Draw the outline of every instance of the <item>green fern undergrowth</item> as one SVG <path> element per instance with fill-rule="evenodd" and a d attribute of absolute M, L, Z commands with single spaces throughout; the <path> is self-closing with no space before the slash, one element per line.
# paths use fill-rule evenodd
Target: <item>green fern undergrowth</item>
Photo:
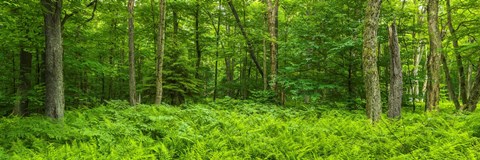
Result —
<path fill-rule="evenodd" d="M 232 100 L 224 100 L 217 103 L 186 105 L 180 107 L 140 105 L 136 107 L 129 107 L 127 102 L 113 102 L 96 108 L 68 111 L 63 122 L 52 121 L 42 116 L 33 116 L 24 118 L 8 117 L 0 119 L 0 159 L 203 159 L 476 159 L 480 157 L 480 113 L 447 113 L 441 112 L 424 114 L 405 112 L 400 120 L 390 120 L 385 117 L 380 123 L 373 126 L 361 111 L 351 111 L 313 105 L 304 105 L 290 108 Z"/>

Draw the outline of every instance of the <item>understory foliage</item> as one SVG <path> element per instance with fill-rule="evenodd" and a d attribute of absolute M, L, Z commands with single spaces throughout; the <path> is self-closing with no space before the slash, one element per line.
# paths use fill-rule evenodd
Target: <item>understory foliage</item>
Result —
<path fill-rule="evenodd" d="M 210 104 L 184 105 L 180 107 L 140 105 L 136 107 L 128 107 L 128 102 L 112 101 L 104 106 L 88 109 L 79 109 L 67 112 L 63 122 L 55 122 L 41 116 L 33 116 L 24 118 L 14 117 L 5 117 L 0 119 L 0 159 L 67 159 L 71 158 L 94 159 L 258 159 L 388 159 L 445 159 L 475 159 L 480 157 L 480 113 L 465 114 L 437 113 L 419 114 L 406 112 L 401 120 L 395 121 L 385 120 L 372 127 L 361 111 L 355 112 L 339 109 L 327 109 L 323 106 L 303 105 L 287 108 L 270 105 L 263 105 L 247 101 L 239 101 L 230 99 Z"/>

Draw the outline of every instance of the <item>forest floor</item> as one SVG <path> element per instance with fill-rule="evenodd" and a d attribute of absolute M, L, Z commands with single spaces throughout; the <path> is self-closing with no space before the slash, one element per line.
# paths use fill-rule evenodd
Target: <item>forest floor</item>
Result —
<path fill-rule="evenodd" d="M 392 121 L 384 117 L 382 121 L 375 125 L 371 124 L 362 111 L 351 111 L 313 105 L 300 105 L 294 108 L 288 108 L 242 101 L 229 100 L 208 104 L 185 105 L 181 107 L 140 105 L 133 108 L 124 102 L 111 102 L 104 106 L 68 111 L 63 122 L 54 122 L 42 116 L 33 116 L 25 118 L 11 117 L 0 118 L 0 159 L 174 159 L 341 159 L 480 159 L 480 113 L 455 113 L 446 111 L 435 113 L 403 113 L 403 119 Z"/>

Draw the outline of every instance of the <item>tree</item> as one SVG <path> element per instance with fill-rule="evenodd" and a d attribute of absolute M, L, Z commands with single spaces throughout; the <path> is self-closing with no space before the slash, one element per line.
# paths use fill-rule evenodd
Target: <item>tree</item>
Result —
<path fill-rule="evenodd" d="M 194 15 L 195 19 L 195 49 L 197 58 L 196 65 L 196 78 L 199 78 L 200 73 L 201 62 L 202 52 L 200 42 L 200 31 L 199 27 L 200 19 L 200 2 L 201 1 L 197 0 L 195 2 L 195 11 Z"/>
<path fill-rule="evenodd" d="M 470 93 L 469 99 L 466 104 L 465 108 L 472 112 L 476 110 L 478 102 L 479 102 L 480 98 L 480 61 L 478 64 L 477 72 L 474 85 L 471 90 Z"/>
<path fill-rule="evenodd" d="M 435 110 L 439 110 L 440 90 L 440 69 L 442 44 L 441 43 L 441 38 L 438 26 L 438 0 L 429 0 L 428 3 L 428 28 L 430 43 L 430 51 L 428 56 L 427 77 L 428 75 L 427 88 L 427 94 L 426 105 L 425 109 L 429 111 Z"/>
<path fill-rule="evenodd" d="M 157 67 L 156 76 L 157 74 L 156 81 L 156 89 L 155 104 L 159 105 L 162 103 L 163 87 L 163 72 L 162 74 L 163 68 L 164 49 L 165 43 L 165 22 L 166 4 L 166 0 L 160 0 L 159 5 L 159 23 L 158 27 L 157 44 L 157 48 L 156 52 L 157 56 L 156 69 Z"/>
<path fill-rule="evenodd" d="M 395 20 L 389 28 L 389 43 L 391 55 L 390 66 L 390 86 L 389 99 L 388 97 L 389 104 L 388 117 L 392 118 L 396 118 L 401 116 L 401 110 L 403 91 L 403 82 L 402 69 L 400 51 L 396 26 Z"/>
<path fill-rule="evenodd" d="M 462 57 L 459 52 L 459 48 L 458 37 L 455 29 L 453 26 L 452 13 L 452 9 L 450 4 L 450 0 L 447 0 L 446 3 L 447 13 L 448 27 L 450 34 L 452 38 L 452 43 L 456 60 L 458 73 L 459 77 L 460 87 L 460 96 L 463 104 L 466 104 L 468 99 L 467 98 L 467 93 L 468 91 L 466 85 L 466 78 L 463 63 Z"/>
<path fill-rule="evenodd" d="M 281 0 L 275 0 L 272 2 L 273 0 L 267 0 L 268 10 L 267 18 L 268 20 L 268 28 L 270 36 L 270 53 L 271 67 L 270 65 L 271 70 L 270 74 L 271 80 L 271 89 L 275 92 L 277 85 L 276 86 L 277 68 L 277 53 L 278 49 L 277 40 L 277 29 L 278 13 L 279 1 Z"/>
<path fill-rule="evenodd" d="M 19 98 L 14 109 L 14 114 L 19 116 L 23 116 L 28 113 L 27 112 L 28 107 L 29 103 L 28 94 L 31 88 L 31 82 L 32 60 L 32 54 L 27 52 L 22 43 L 20 46 L 20 78 L 19 76 L 20 84 L 16 87 L 18 87 L 17 93 Z"/>
<path fill-rule="evenodd" d="M 368 0 L 368 2 L 365 13 L 366 17 L 364 22 L 365 26 L 363 34 L 363 53 L 362 57 L 366 97 L 366 104 L 367 116 L 372 119 L 373 122 L 380 121 L 382 111 L 380 90 L 379 77 L 377 66 L 377 37 L 378 23 L 380 15 L 381 4 L 382 0 Z"/>
<path fill-rule="evenodd" d="M 252 60 L 255 64 L 256 67 L 258 71 L 258 73 L 260 73 L 262 77 L 266 75 L 263 75 L 263 71 L 256 57 L 254 48 L 253 43 L 248 37 L 244 27 L 241 22 L 237 12 L 232 2 L 232 0 L 228 0 L 228 4 L 235 18 L 237 24 L 240 29 L 242 34 L 244 38 L 247 43 L 247 49 Z"/>
<path fill-rule="evenodd" d="M 129 99 L 130 105 L 135 106 L 136 104 L 136 90 L 135 69 L 135 56 L 134 35 L 134 12 L 135 0 L 128 0 L 128 8 L 129 16 L 128 20 L 129 42 L 128 46 L 129 48 L 129 94 L 130 98 Z"/>
<path fill-rule="evenodd" d="M 64 96 L 63 69 L 63 45 L 61 25 L 61 20 L 63 0 L 41 0 L 41 4 L 42 4 L 44 8 L 45 36 L 45 64 L 46 68 L 45 72 L 46 76 L 46 99 L 45 103 L 46 109 L 46 115 L 52 118 L 57 119 L 62 119 L 64 116 L 65 101 Z"/>

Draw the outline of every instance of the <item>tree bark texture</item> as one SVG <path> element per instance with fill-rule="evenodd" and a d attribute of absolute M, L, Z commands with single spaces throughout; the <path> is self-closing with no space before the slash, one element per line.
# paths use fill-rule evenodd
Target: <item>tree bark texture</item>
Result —
<path fill-rule="evenodd" d="M 390 81 L 389 104 L 388 117 L 393 118 L 397 118 L 401 116 L 401 111 L 403 91 L 403 81 L 402 68 L 400 51 L 397 32 L 396 25 L 394 21 L 389 28 L 389 42 L 391 54 L 390 69 Z"/>
<path fill-rule="evenodd" d="M 157 70 L 156 87 L 156 92 L 155 103 L 156 105 L 160 105 L 162 101 L 163 91 L 163 61 L 164 55 L 165 35 L 165 22 L 166 4 L 166 0 L 160 0 L 159 5 L 160 12 L 159 15 L 159 21 L 158 30 L 157 41 L 158 39 L 157 46 L 156 54 L 157 56 L 157 67 L 156 65 Z"/>
<path fill-rule="evenodd" d="M 215 30 L 216 36 L 216 41 L 215 64 L 215 75 L 214 90 L 213 99 L 215 103 L 216 101 L 218 89 L 217 87 L 218 85 L 218 61 L 219 57 L 220 41 L 221 36 L 220 38 L 221 16 L 221 12 L 220 9 L 218 13 L 217 26 Z M 219 0 L 219 5 L 218 7 L 219 9 L 222 8 L 221 2 L 223 1 Z"/>
<path fill-rule="evenodd" d="M 128 3 L 128 8 L 129 16 L 128 23 L 129 45 L 128 43 L 129 47 L 129 99 L 130 105 L 135 106 L 136 104 L 136 89 L 135 68 L 135 56 L 134 35 L 134 10 L 135 0 L 129 0 Z"/>
<path fill-rule="evenodd" d="M 266 75 L 267 75 L 267 58 L 266 54 L 267 56 L 266 40 L 264 38 L 263 43 L 263 69 L 264 67 L 263 74 Z M 268 86 L 268 81 L 267 76 L 264 76 L 263 79 L 263 89 L 266 90 L 267 90 Z"/>
<path fill-rule="evenodd" d="M 42 4 L 44 8 L 45 40 L 45 50 L 46 54 L 45 61 L 46 71 L 45 69 L 46 79 L 46 99 L 45 103 L 46 109 L 46 115 L 52 118 L 57 119 L 62 119 L 64 116 L 65 103 L 64 94 L 63 67 L 63 44 L 61 26 L 61 14 L 63 2 L 62 0 L 41 0 L 41 4 Z"/>
<path fill-rule="evenodd" d="M 267 15 L 268 21 L 268 25 L 270 37 L 270 56 L 271 64 L 270 68 L 271 68 L 270 74 L 271 82 L 270 81 L 272 91 L 276 92 L 275 91 L 277 86 L 276 84 L 277 70 L 277 52 L 278 48 L 277 41 L 277 26 L 278 10 L 279 0 L 267 0 L 268 10 L 268 17 Z"/>
<path fill-rule="evenodd" d="M 372 122 L 380 121 L 381 117 L 382 109 L 379 79 L 377 64 L 377 35 L 379 16 L 380 16 L 381 0 L 369 0 L 366 9 L 365 26 L 363 36 L 364 40 L 363 43 L 363 56 L 362 54 L 363 65 L 364 79 L 366 95 L 366 104 L 367 116 L 372 119 Z"/>
<path fill-rule="evenodd" d="M 439 109 L 440 91 L 440 74 L 441 52 L 442 46 L 441 42 L 441 38 L 438 26 L 438 7 L 439 9 L 438 0 L 428 0 L 428 27 L 430 42 L 430 52 L 428 57 L 427 74 L 428 78 L 427 89 L 426 110 L 430 111 Z"/>
<path fill-rule="evenodd" d="M 470 96 L 465 108 L 472 112 L 476 110 L 477 104 L 480 98 L 480 61 L 478 64 L 477 72 L 474 85 L 470 92 Z"/>

